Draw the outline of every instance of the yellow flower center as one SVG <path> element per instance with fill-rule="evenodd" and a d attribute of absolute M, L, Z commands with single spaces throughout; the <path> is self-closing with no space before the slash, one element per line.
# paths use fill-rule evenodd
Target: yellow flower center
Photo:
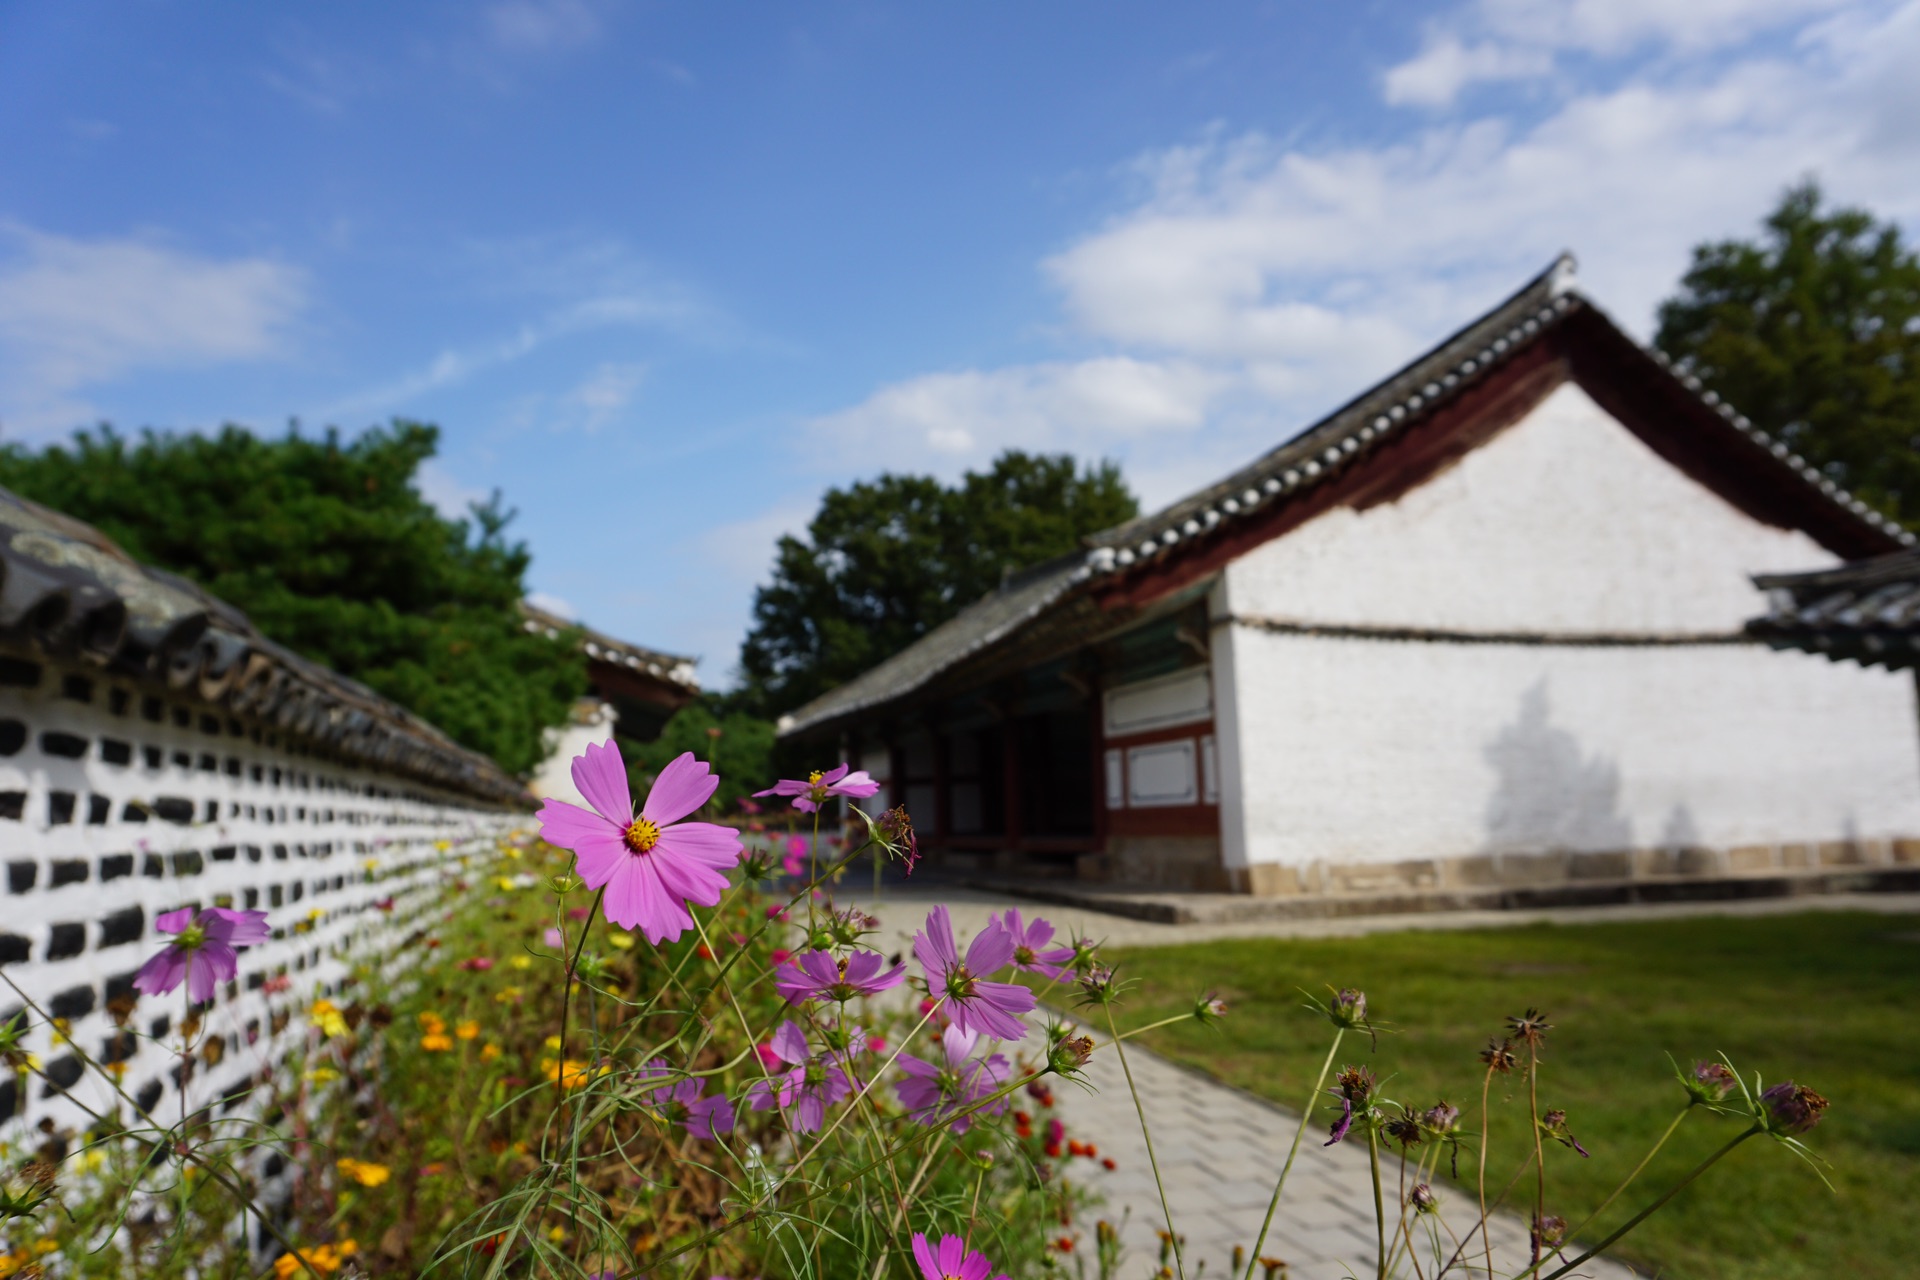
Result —
<path fill-rule="evenodd" d="M 821 783 L 823 776 L 822 771 L 815 770 L 810 772 L 809 781 L 809 786 L 817 786 Z"/>
<path fill-rule="evenodd" d="M 623 832 L 623 839 L 627 849 L 640 855 L 649 852 L 657 844 L 660 837 L 660 828 L 648 818 L 639 817 Z"/>

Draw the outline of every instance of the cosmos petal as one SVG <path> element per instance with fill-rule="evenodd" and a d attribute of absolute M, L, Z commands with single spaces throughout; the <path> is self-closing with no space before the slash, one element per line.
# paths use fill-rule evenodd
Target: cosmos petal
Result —
<path fill-rule="evenodd" d="M 155 919 L 156 930 L 163 933 L 176 934 L 183 932 L 193 920 L 195 912 L 190 906 L 158 915 Z"/>
<path fill-rule="evenodd" d="M 610 741 L 599 744 L 589 744 L 582 755 L 574 759 L 571 772 L 576 787 L 588 802 L 601 816 L 623 828 L 630 823 L 632 815 L 631 795 L 625 766 L 616 743 Z"/>
<path fill-rule="evenodd" d="M 535 816 L 541 824 L 541 839 L 557 847 L 578 851 L 581 841 L 600 835 L 612 835 L 617 838 L 625 828 L 595 812 L 562 800 L 548 798 Z"/>
<path fill-rule="evenodd" d="M 656 778 L 642 807 L 642 815 L 662 827 L 678 821 L 698 809 L 710 799 L 719 784 L 719 779 L 705 762 L 697 761 L 691 752 L 685 752 L 667 765 Z"/>

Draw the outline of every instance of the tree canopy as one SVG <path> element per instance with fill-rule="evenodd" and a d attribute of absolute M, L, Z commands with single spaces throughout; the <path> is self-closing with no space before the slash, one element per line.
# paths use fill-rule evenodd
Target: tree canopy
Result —
<path fill-rule="evenodd" d="M 1081 469 L 1069 455 L 1037 455 L 1009 449 L 984 472 L 969 472 L 953 487 L 927 476 L 889 474 L 827 491 L 804 539 L 787 535 L 778 544 L 772 581 L 756 591 L 752 627 L 742 647 L 742 704 L 768 717 L 793 709 L 898 652 L 1000 583 L 1005 573 L 1073 550 L 1085 536 L 1133 517 L 1139 508 L 1115 464 L 1104 462 Z"/>
<path fill-rule="evenodd" d="M 266 439 L 230 425 L 215 436 L 145 432 L 135 442 L 107 427 L 78 433 L 68 445 L 0 447 L 0 485 L 95 525 L 140 561 L 176 572 L 245 611 L 264 635 L 375 689 L 516 773 L 530 770 L 543 756 L 542 730 L 563 721 L 585 682 L 583 661 L 569 640 L 533 635 L 524 630 L 518 609 L 530 556 L 526 546 L 504 536 L 510 519 L 497 493 L 463 520 L 445 519 L 420 495 L 416 471 L 437 449 L 437 427 L 398 421 L 343 442 L 337 432 Z"/>
<path fill-rule="evenodd" d="M 1756 242 L 1730 240 L 1698 246 L 1677 295 L 1660 306 L 1656 344 L 1754 422 L 1779 437 L 1841 486 L 1911 528 L 1920 528 L 1920 260 L 1903 243 L 1899 228 L 1855 207 L 1823 210 L 1821 190 L 1810 181 L 1788 190 Z"/>

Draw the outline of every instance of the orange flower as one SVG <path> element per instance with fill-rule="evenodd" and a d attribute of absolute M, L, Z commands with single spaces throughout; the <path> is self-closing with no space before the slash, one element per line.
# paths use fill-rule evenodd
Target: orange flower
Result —
<path fill-rule="evenodd" d="M 475 1020 L 464 1020 L 456 1025 L 455 1034 L 459 1040 L 470 1041 L 479 1036 L 480 1028 L 479 1023 Z"/>
<path fill-rule="evenodd" d="M 356 1242 L 350 1239 L 337 1245 L 323 1244 L 312 1249 L 281 1255 L 274 1263 L 274 1274 L 277 1280 L 289 1280 L 293 1277 L 306 1275 L 325 1276 L 339 1271 L 347 1259 L 358 1252 Z"/>
<path fill-rule="evenodd" d="M 453 1039 L 441 1032 L 431 1032 L 421 1037 L 420 1046 L 424 1051 L 433 1052 L 443 1052 L 451 1050 L 454 1044 Z"/>
<path fill-rule="evenodd" d="M 386 1166 L 350 1158 L 342 1158 L 336 1162 L 336 1167 L 343 1175 L 365 1187 L 378 1187 L 390 1179 L 390 1169 Z"/>
<path fill-rule="evenodd" d="M 587 1084 L 594 1076 L 601 1073 L 587 1064 L 571 1059 L 560 1061 L 543 1057 L 541 1064 L 543 1078 L 552 1077 L 565 1089 L 575 1089 Z"/>

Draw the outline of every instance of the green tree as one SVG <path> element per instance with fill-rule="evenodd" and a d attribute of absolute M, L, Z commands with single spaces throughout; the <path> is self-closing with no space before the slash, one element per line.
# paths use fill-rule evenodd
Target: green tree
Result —
<path fill-rule="evenodd" d="M 1677 295 L 1660 306 L 1656 344 L 1757 424 L 1783 439 L 1830 478 L 1909 527 L 1920 528 L 1920 260 L 1904 245 L 1898 228 L 1854 207 L 1823 210 L 1821 192 L 1811 180 L 1787 191 L 1758 242 L 1732 240 L 1698 246 Z"/>
<path fill-rule="evenodd" d="M 895 654 L 1000 583 L 1007 572 L 1074 550 L 1087 535 L 1134 517 L 1139 508 L 1115 464 L 1106 462 L 1080 469 L 1069 455 L 1038 455 L 1010 449 L 983 472 L 969 472 L 952 488 L 931 477 L 889 474 L 826 492 L 805 540 L 785 535 L 778 544 L 773 580 L 755 593 L 752 628 L 742 647 L 740 703 L 767 717 L 791 710 Z"/>
<path fill-rule="evenodd" d="M 709 697 L 695 702 L 677 711 L 654 741 L 620 738 L 621 753 L 628 762 L 630 784 L 636 802 L 644 798 L 655 776 L 673 759 L 688 751 L 711 765 L 722 781 L 711 802 L 722 815 L 737 815 L 737 800 L 773 784 L 772 764 L 775 725 L 737 710 L 727 710 L 723 699 Z"/>
<path fill-rule="evenodd" d="M 244 611 L 267 637 L 368 685 L 518 774 L 532 768 L 543 755 L 542 730 L 565 720 L 574 697 L 585 690 L 584 662 L 570 641 L 527 634 L 517 611 L 530 552 L 503 532 L 512 518 L 497 493 L 466 520 L 446 520 L 418 493 L 417 469 L 437 451 L 437 427 L 398 421 L 343 442 L 337 433 L 263 438 L 231 425 L 215 436 L 144 433 L 134 442 L 106 427 L 40 450 L 10 444 L 0 451 L 0 485 L 96 526 L 139 560 L 180 574 Z"/>

